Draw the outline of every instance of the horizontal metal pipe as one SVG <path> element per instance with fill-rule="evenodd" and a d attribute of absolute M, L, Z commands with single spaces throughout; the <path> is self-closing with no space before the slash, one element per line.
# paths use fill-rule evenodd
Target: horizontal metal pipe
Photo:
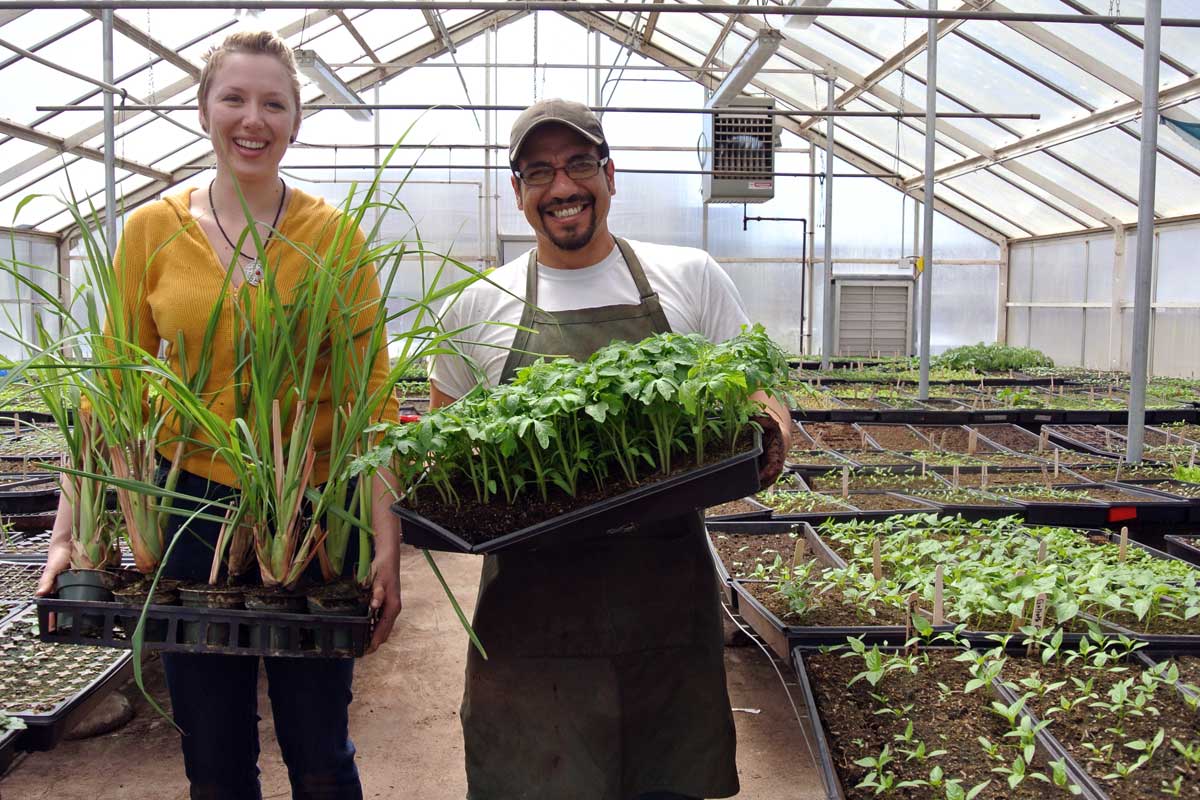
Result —
<path fill-rule="evenodd" d="M 487 150 L 508 151 L 507 144 L 462 143 L 394 144 L 355 143 L 345 144 L 307 142 L 299 140 L 291 145 L 291 149 L 366 150 L 416 149 L 423 150 Z M 652 145 L 650 146 L 610 145 L 608 149 L 612 152 L 645 152 L 668 153 L 672 152 L 693 153 L 710 153 L 714 151 L 713 147 Z M 773 151 L 777 154 L 808 154 L 809 147 L 776 147 Z"/>
<path fill-rule="evenodd" d="M 596 70 L 595 64 L 548 63 L 538 62 L 509 62 L 490 64 L 483 62 L 389 61 L 377 61 L 361 60 L 352 62 L 333 62 L 327 64 L 333 68 L 409 69 L 420 68 L 446 68 L 517 69 Z M 721 73 L 730 71 L 731 67 L 725 67 L 716 65 L 687 67 L 668 66 L 659 64 L 621 65 L 620 72 L 643 71 L 686 73 Z M 755 75 L 768 74 L 827 74 L 826 68 L 811 68 L 790 67 L 786 68 L 763 68 L 757 71 Z"/>
<path fill-rule="evenodd" d="M 619 13 L 700 13 L 757 16 L 796 16 L 800 10 L 796 7 L 771 5 L 731 6 L 724 3 L 576 2 L 568 0 L 316 0 L 134 0 L 74 0 L 69 7 L 80 10 L 125 9 L 145 10 L 164 9 L 219 9 L 252 11 L 271 9 L 314 10 L 345 10 L 349 9 L 529 12 L 539 11 Z M 1069 14 L 890 8 L 827 7 L 809 14 L 813 16 L 912 19 L 936 19 L 1047 23 L 1144 26 L 1144 19 L 1139 16 Z M 0 0 L 0 10 L 62 9 L 65 4 L 59 0 Z M 1200 18 L 1163 18 L 1163 27 L 1200 27 Z"/>
<path fill-rule="evenodd" d="M 489 170 L 510 171 L 509 164 L 387 164 L 385 169 L 426 170 Z M 318 164 L 280 165 L 280 171 L 315 170 L 377 170 L 380 165 L 363 163 L 361 164 Z M 616 173 L 652 174 L 706 175 L 714 173 L 710 170 L 693 170 L 660 168 L 650 169 L 617 167 Z M 898 178 L 895 173 L 834 173 L 834 177 L 845 178 Z M 772 177 L 783 178 L 800 178 L 823 177 L 828 173 L 822 172 L 771 172 Z M 211 165 L 181 166 L 180 171 L 191 170 L 198 173 L 211 168 Z M 736 175 L 724 172 L 724 177 L 754 179 L 757 175 Z"/>
<path fill-rule="evenodd" d="M 923 112 L 783 110 L 771 110 L 746 107 L 690 108 L 638 107 L 616 107 L 594 106 L 591 110 L 609 113 L 689 114 L 715 115 L 741 112 L 749 116 L 789 116 L 822 117 L 874 118 L 926 117 Z M 359 104 L 305 104 L 304 109 L 310 111 L 333 110 L 377 110 L 410 111 L 449 110 L 458 111 L 474 110 L 493 111 L 525 111 L 527 105 L 445 104 L 395 104 L 363 103 Z M 1026 120 L 1038 120 L 1042 115 L 1034 113 L 942 112 L 936 115 L 940 118 L 1021 119 Z M 121 103 L 121 109 L 127 111 L 157 110 L 162 112 L 197 110 L 199 106 L 192 104 L 162 105 Z M 101 106 L 68 105 L 60 106 L 46 105 L 35 108 L 41 112 L 82 111 L 102 110 Z"/>

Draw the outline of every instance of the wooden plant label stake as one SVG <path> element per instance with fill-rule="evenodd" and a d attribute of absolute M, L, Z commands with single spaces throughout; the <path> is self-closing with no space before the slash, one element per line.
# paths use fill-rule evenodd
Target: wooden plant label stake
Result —
<path fill-rule="evenodd" d="M 960 484 L 960 474 L 958 465 L 952 465 L 952 482 L 954 487 L 958 488 Z"/>
<path fill-rule="evenodd" d="M 1055 477 L 1059 476 L 1060 472 L 1060 451 L 1055 449 L 1054 454 L 1054 473 Z"/>
<path fill-rule="evenodd" d="M 938 564 L 935 571 L 934 590 L 934 600 L 932 624 L 938 626 L 944 624 L 944 565 Z"/>
<path fill-rule="evenodd" d="M 806 553 L 807 543 L 806 537 L 802 535 L 797 540 L 793 555 L 791 569 L 793 576 L 799 564 L 805 557 Z"/>
<path fill-rule="evenodd" d="M 861 447 L 864 451 L 870 449 L 868 442 L 867 433 L 864 431 L 860 431 L 861 439 Z"/>
<path fill-rule="evenodd" d="M 1050 488 L 1051 482 L 1048 471 L 1047 467 L 1043 465 L 1041 468 L 1042 479 L 1044 484 L 1046 488 Z"/>
<path fill-rule="evenodd" d="M 923 478 L 926 474 L 927 466 L 926 456 L 922 453 L 921 460 L 921 475 Z"/>
<path fill-rule="evenodd" d="M 1093 384 L 1089 388 L 1089 399 L 1094 402 L 1096 398 L 1095 395 L 1095 388 Z"/>
<path fill-rule="evenodd" d="M 1049 432 L 1047 429 L 1043 428 L 1040 433 L 1039 437 L 1038 452 L 1044 452 L 1047 448 L 1049 440 Z"/>
<path fill-rule="evenodd" d="M 1048 539 L 1041 539 L 1038 550 L 1037 559 L 1038 563 L 1044 563 L 1047 557 L 1048 551 Z"/>
<path fill-rule="evenodd" d="M 986 488 L 988 484 L 988 466 L 984 464 L 981 468 L 980 479 L 980 488 Z"/>
<path fill-rule="evenodd" d="M 1053 376 L 1051 376 L 1050 379 L 1050 388 L 1052 392 L 1055 386 L 1055 380 Z"/>
<path fill-rule="evenodd" d="M 19 416 L 15 416 L 13 420 L 13 432 L 15 436 L 19 436 L 21 433 L 21 420 Z"/>
<path fill-rule="evenodd" d="M 872 562 L 873 576 L 876 581 L 881 580 L 883 576 L 881 558 L 881 543 L 878 535 L 873 539 L 872 548 Z"/>
<path fill-rule="evenodd" d="M 849 490 L 849 482 L 850 470 L 848 466 L 843 466 L 842 471 L 842 497 L 847 499 Z"/>
<path fill-rule="evenodd" d="M 1112 448 L 1112 438 L 1111 431 L 1105 429 L 1105 449 L 1111 452 Z"/>
<path fill-rule="evenodd" d="M 1126 560 L 1128 546 L 1129 534 L 1128 527 L 1123 526 L 1120 531 L 1119 550 L 1118 559 L 1122 562 Z"/>
<path fill-rule="evenodd" d="M 1032 626 L 1037 630 L 1041 630 L 1044 624 L 1047 604 L 1047 596 L 1045 592 L 1037 594 L 1034 605 L 1031 622 Z M 1031 641 L 1027 648 L 1027 656 L 1032 656 L 1036 648 L 1036 641 Z"/>
<path fill-rule="evenodd" d="M 913 639 L 914 627 L 913 619 L 918 612 L 919 597 L 916 592 L 912 592 L 907 598 L 905 615 L 906 623 L 905 641 L 907 646 L 908 642 Z M 908 651 L 915 650 L 916 646 L 914 643 Z"/>
<path fill-rule="evenodd" d="M 978 431 L 971 429 L 968 436 L 968 454 L 975 454 L 978 446 Z"/>

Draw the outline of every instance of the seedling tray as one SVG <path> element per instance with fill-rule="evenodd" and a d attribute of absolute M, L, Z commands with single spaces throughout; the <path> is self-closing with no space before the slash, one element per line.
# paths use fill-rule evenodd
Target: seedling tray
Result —
<path fill-rule="evenodd" d="M 39 663 L 73 675 L 78 689 L 51 708 L 31 710 L 16 707 L 12 691 L 0 691 L 0 710 L 23 719 L 27 726 L 17 744 L 22 750 L 51 750 L 70 729 L 112 690 L 124 683 L 132 673 L 132 659 L 129 653 L 106 652 L 99 648 L 89 648 L 86 658 L 75 648 L 41 644 L 35 647 Z M 33 610 L 29 611 L 0 625 L 0 650 L 15 643 L 26 645 L 36 642 L 37 638 L 31 629 L 36 620 Z M 19 683 L 23 676 L 14 669 L 0 679 Z M 21 665 L 26 671 L 31 667 L 28 661 Z"/>
<path fill-rule="evenodd" d="M 481 555 L 504 551 L 529 550 L 549 546 L 559 546 L 595 537 L 621 537 L 648 523 L 682 515 L 703 508 L 752 495 L 759 490 L 757 458 L 761 453 L 761 443 L 756 430 L 753 447 L 749 450 L 714 463 L 625 492 L 590 505 L 477 544 L 472 544 L 457 534 L 397 503 L 391 508 L 401 519 L 404 542 L 418 548 Z"/>
<path fill-rule="evenodd" d="M 37 582 L 43 568 L 41 564 L 22 563 L 6 561 L 0 563 L 0 602 L 13 602 L 27 604 L 32 601 Z"/>
<path fill-rule="evenodd" d="M 4 775 L 11 765 L 17 754 L 17 746 L 19 738 L 25 731 L 9 731 L 0 735 L 0 778 Z"/>
<path fill-rule="evenodd" d="M 1169 480 L 1137 479 L 1105 482 L 1120 488 L 1133 488 L 1140 492 L 1148 494 L 1159 495 L 1184 502 L 1188 507 L 1187 523 L 1200 523 L 1200 498 L 1195 498 L 1174 494 L 1169 489 L 1157 488 L 1163 483 L 1182 486 L 1196 486 L 1180 481 Z"/>
<path fill-rule="evenodd" d="M 371 636 L 372 621 L 370 615 L 354 616 L 282 613 L 228 609 L 195 608 L 165 605 L 149 605 L 147 615 L 144 649 L 174 652 L 284 657 L 361 657 Z M 116 602 L 62 600 L 55 598 L 36 598 L 40 640 L 44 642 L 78 644 L 125 649 L 131 649 L 132 623 L 126 631 L 126 620 L 136 619 L 142 607 Z M 89 630 L 85 631 L 82 625 L 60 626 L 50 631 L 49 614 L 68 612 L 74 622 L 86 613 Z"/>
<path fill-rule="evenodd" d="M 821 559 L 821 553 L 829 553 L 828 548 L 815 534 L 811 526 L 794 523 L 783 524 L 772 521 L 740 521 L 733 523 L 710 520 L 706 524 L 707 534 L 705 539 L 713 565 L 719 589 L 727 605 L 734 611 L 738 610 L 738 596 L 732 589 L 733 580 L 741 580 L 745 582 L 756 582 L 749 579 L 738 579 L 732 578 L 720 557 L 712 540 L 712 535 L 746 536 L 770 534 L 786 534 L 794 531 L 803 535 Z M 785 560 L 790 557 L 790 553 L 780 553 Z"/>
<path fill-rule="evenodd" d="M 11 562 L 44 564 L 45 562 L 51 536 L 51 531 L 44 529 L 12 532 L 0 539 L 0 559 Z"/>
<path fill-rule="evenodd" d="M 59 490 L 53 475 L 44 475 L 33 477 L 25 476 L 25 479 L 17 482 L 10 482 L 0 487 L 0 516 L 53 512 L 58 506 Z"/>
<path fill-rule="evenodd" d="M 1192 564 L 1200 566 L 1200 534 L 1170 534 L 1163 537 L 1167 553 Z"/>

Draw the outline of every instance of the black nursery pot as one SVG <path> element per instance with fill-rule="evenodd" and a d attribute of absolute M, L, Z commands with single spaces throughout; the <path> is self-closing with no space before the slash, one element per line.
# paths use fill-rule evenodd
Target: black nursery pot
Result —
<path fill-rule="evenodd" d="M 144 605 L 149 595 L 151 577 L 139 575 L 137 579 L 113 591 L 115 599 L 129 608 L 131 613 L 115 615 L 115 622 L 124 628 L 128 636 L 132 638 Z M 179 582 L 168 579 L 160 579 L 151 598 L 151 605 L 178 605 L 180 601 L 179 592 Z M 169 624 L 166 619 L 148 619 L 145 626 L 144 641 L 161 642 L 165 640 Z"/>
<path fill-rule="evenodd" d="M 309 592 L 305 599 L 309 613 L 330 616 L 361 617 L 366 614 L 368 605 L 367 596 L 352 582 L 348 581 L 337 584 L 319 587 Z M 334 648 L 349 650 L 353 644 L 352 632 L 348 629 L 340 629 L 333 632 Z"/>
<path fill-rule="evenodd" d="M 201 585 L 188 587 L 179 586 L 179 596 L 182 606 L 193 608 L 228 609 L 243 609 L 244 597 L 244 590 L 240 588 Z M 193 621 L 180 623 L 183 642 L 190 644 L 200 644 L 203 636 L 206 644 L 235 646 L 239 643 L 230 641 L 231 626 L 227 623 Z M 207 626 L 207 635 L 203 632 Z"/>
<path fill-rule="evenodd" d="M 303 594 L 286 592 L 277 588 L 256 588 L 245 592 L 245 606 L 247 610 L 264 612 L 268 614 L 304 614 L 307 609 L 306 598 Z M 300 643 L 293 640 L 293 629 L 285 624 L 273 624 L 264 622 L 249 625 L 250 646 L 273 650 L 286 650 L 299 647 Z"/>
<path fill-rule="evenodd" d="M 57 596 L 65 600 L 94 601 L 104 602 L 113 600 L 113 590 L 118 581 L 114 574 L 103 570 L 83 569 L 68 569 L 58 575 L 55 584 Z M 99 638 L 102 634 L 104 621 L 102 616 L 85 614 L 80 616 L 79 622 L 81 635 Z M 65 613 L 58 616 L 58 625 L 65 629 L 74 627 L 74 616 Z"/>

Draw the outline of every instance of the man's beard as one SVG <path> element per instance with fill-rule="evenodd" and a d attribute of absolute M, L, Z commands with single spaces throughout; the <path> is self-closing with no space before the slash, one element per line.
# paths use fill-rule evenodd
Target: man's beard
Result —
<path fill-rule="evenodd" d="M 544 226 L 547 237 L 558 248 L 565 251 L 574 251 L 579 250 L 587 246 L 595 235 L 597 224 L 597 219 L 593 200 L 584 201 L 582 197 L 578 197 L 580 201 L 587 202 L 590 219 L 586 226 L 581 229 L 576 225 L 575 232 L 569 234 L 552 232 L 551 226 Z M 553 216 L 552 212 L 545 212 L 545 216 Z M 573 197 L 568 202 L 577 198 Z"/>

